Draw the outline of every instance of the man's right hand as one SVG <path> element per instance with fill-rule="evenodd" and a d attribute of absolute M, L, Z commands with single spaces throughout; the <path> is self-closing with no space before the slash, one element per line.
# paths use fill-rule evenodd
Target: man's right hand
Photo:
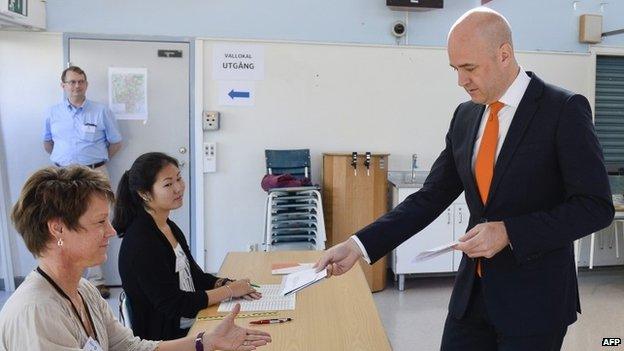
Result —
<path fill-rule="evenodd" d="M 326 268 L 327 269 L 328 277 L 332 275 L 340 275 L 345 273 L 353 267 L 354 265 L 363 254 L 358 246 L 353 239 L 350 238 L 326 251 L 324 255 L 318 260 L 314 266 L 317 272 L 321 271 Z"/>

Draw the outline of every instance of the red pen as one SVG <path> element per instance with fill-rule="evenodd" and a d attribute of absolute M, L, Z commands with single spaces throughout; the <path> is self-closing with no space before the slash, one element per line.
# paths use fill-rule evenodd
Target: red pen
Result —
<path fill-rule="evenodd" d="M 255 325 L 264 324 L 272 324 L 288 322 L 294 320 L 291 318 L 276 318 L 272 319 L 267 319 L 255 321 L 251 321 L 250 324 L 257 324 Z"/>

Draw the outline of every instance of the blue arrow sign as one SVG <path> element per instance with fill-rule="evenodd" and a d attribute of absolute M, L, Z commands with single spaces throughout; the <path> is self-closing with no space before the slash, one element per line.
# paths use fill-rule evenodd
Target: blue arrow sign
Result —
<path fill-rule="evenodd" d="M 235 91 L 233 89 L 227 94 L 229 95 L 231 99 L 238 98 L 248 98 L 250 97 L 250 93 L 249 92 Z"/>

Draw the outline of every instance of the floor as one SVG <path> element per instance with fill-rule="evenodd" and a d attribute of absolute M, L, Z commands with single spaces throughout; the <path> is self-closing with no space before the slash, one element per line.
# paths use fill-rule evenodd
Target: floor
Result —
<path fill-rule="evenodd" d="M 438 278 L 418 278 L 406 279 L 406 290 L 400 293 L 391 282 L 386 289 L 373 295 L 381 318 L 394 351 L 439 350 L 443 327 L 453 283 L 453 277 L 442 277 Z M 579 287 L 583 314 L 579 314 L 578 321 L 569 328 L 562 349 L 562 351 L 624 350 L 624 346 L 603 348 L 601 340 L 605 337 L 618 337 L 624 339 L 624 267 L 618 268 L 605 268 L 579 272 Z"/>
<path fill-rule="evenodd" d="M 443 324 L 453 283 L 453 277 L 440 277 L 438 278 L 418 278 L 406 279 L 406 291 L 400 292 L 390 283 L 386 289 L 373 295 L 384 326 L 394 351 L 439 350 Z M 609 337 L 624 338 L 624 267 L 602 268 L 591 271 L 580 271 L 579 276 L 581 302 L 583 311 L 578 320 L 568 331 L 562 350 L 567 351 L 624 350 L 624 346 L 606 348 L 602 346 L 602 338 Z M 117 298 L 121 289 L 112 289 L 112 294 L 108 301 L 112 309 L 117 313 Z M 0 307 L 10 294 L 0 290 Z"/>

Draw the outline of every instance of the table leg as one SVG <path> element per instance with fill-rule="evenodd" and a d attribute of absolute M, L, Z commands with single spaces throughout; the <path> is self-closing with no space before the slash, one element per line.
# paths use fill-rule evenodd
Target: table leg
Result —
<path fill-rule="evenodd" d="M 618 224 L 619 224 L 623 222 L 619 220 L 615 222 L 615 244 L 616 254 L 616 258 L 619 258 L 619 239 Z"/>

